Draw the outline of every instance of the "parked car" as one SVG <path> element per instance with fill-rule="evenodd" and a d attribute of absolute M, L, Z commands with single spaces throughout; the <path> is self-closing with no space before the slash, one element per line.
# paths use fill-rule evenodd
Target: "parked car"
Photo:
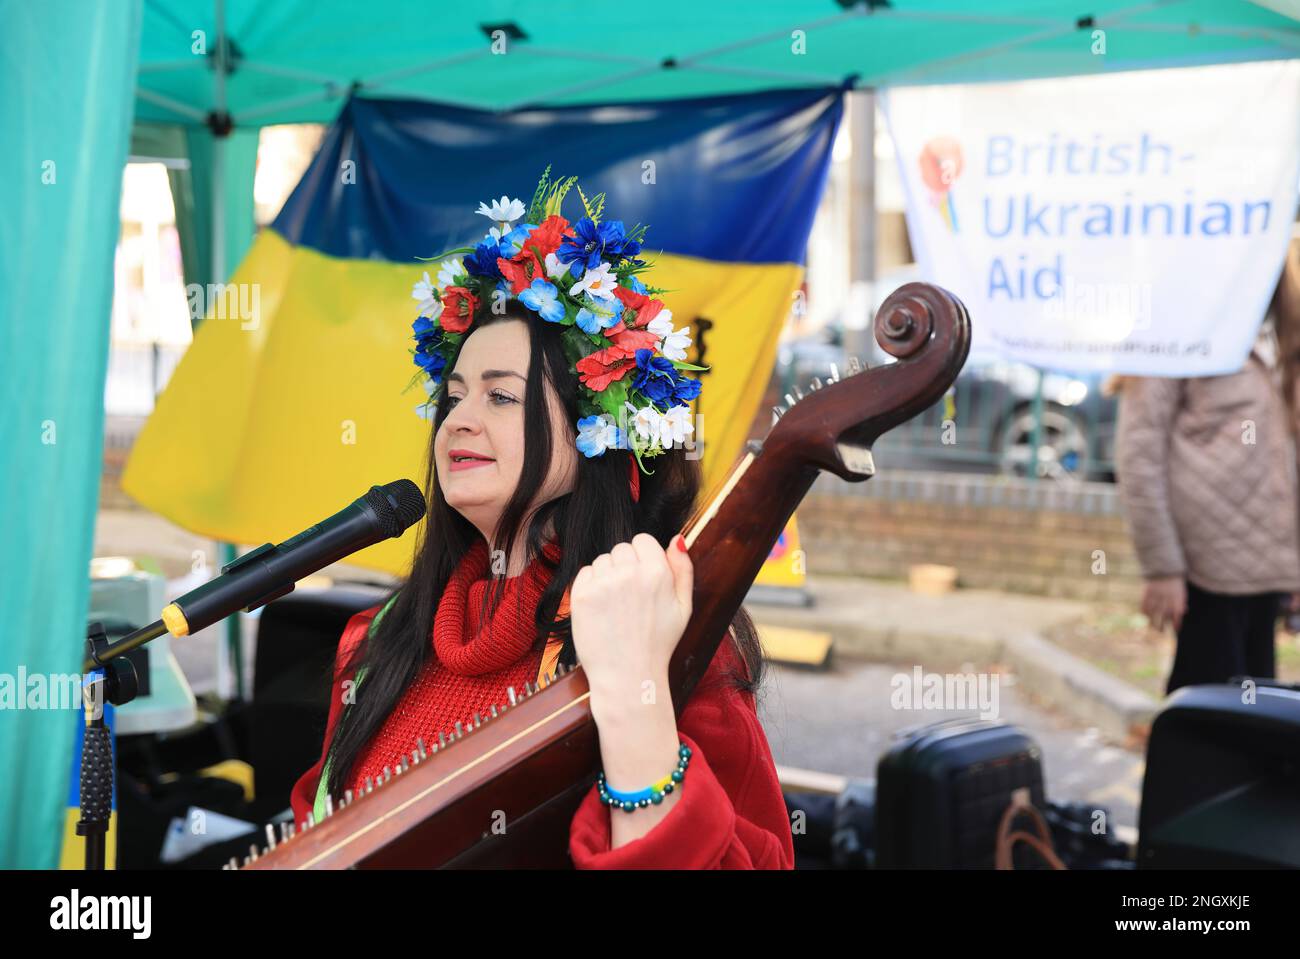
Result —
<path fill-rule="evenodd" d="M 986 356 L 970 358 L 947 397 L 917 417 L 882 437 L 875 449 L 878 464 L 902 468 L 1003 473 L 1007 475 L 1028 476 L 1034 463 L 1033 451 L 1040 372 L 1029 365 Z M 1113 480 L 1114 439 L 1117 404 L 1114 398 L 1101 395 L 1102 375 L 1047 370 L 1041 374 L 1041 423 L 1038 436 L 1037 476 L 1062 480 Z M 833 366 L 843 376 L 849 358 L 835 333 L 790 341 L 779 348 L 775 372 L 780 395 L 808 392 L 815 377 L 827 381 Z M 869 366 L 894 361 L 874 344 Z"/>

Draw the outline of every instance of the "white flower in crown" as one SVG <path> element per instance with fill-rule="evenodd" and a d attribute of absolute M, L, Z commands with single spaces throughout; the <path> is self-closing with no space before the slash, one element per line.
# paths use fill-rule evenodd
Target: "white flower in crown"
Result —
<path fill-rule="evenodd" d="M 544 263 L 547 275 L 550 279 L 557 279 L 570 272 L 569 264 L 561 263 L 555 253 L 550 253 L 546 255 Z"/>
<path fill-rule="evenodd" d="M 630 403 L 625 403 L 627 409 L 633 414 L 631 426 L 638 436 L 652 446 L 656 444 L 665 445 L 665 441 L 671 441 L 671 431 L 664 422 L 664 415 L 651 404 L 638 409 Z"/>
<path fill-rule="evenodd" d="M 455 284 L 456 278 L 465 274 L 461 258 L 451 258 L 441 263 L 437 279 L 437 284 L 440 289 L 444 289 Z"/>
<path fill-rule="evenodd" d="M 614 299 L 614 289 L 618 283 L 617 277 L 612 273 L 610 264 L 602 261 L 597 267 L 585 270 L 580 280 L 574 284 L 570 291 L 570 295 L 576 298 L 584 292 L 602 299 Z"/>
<path fill-rule="evenodd" d="M 499 200 L 494 200 L 490 206 L 482 201 L 476 213 L 486 216 L 497 223 L 498 227 L 503 227 L 523 217 L 526 213 L 526 208 L 520 200 L 503 195 Z M 500 231 L 494 228 L 491 232 L 495 239 L 500 239 Z"/>
<path fill-rule="evenodd" d="M 671 408 L 667 413 L 662 415 L 662 429 L 669 435 L 669 442 L 664 444 L 666 446 L 684 443 L 687 436 L 694 432 L 694 426 L 692 422 L 689 407 L 685 405 L 679 405 Z"/>
<path fill-rule="evenodd" d="M 690 328 L 686 327 L 674 331 L 671 311 L 665 308 L 647 325 L 646 329 L 660 339 L 659 350 L 669 360 L 684 361 L 691 343 Z"/>
<path fill-rule="evenodd" d="M 426 270 L 421 279 L 414 284 L 412 298 L 420 301 L 419 316 L 424 316 L 435 321 L 441 314 L 443 308 L 441 303 L 434 297 L 434 287 Z"/>
<path fill-rule="evenodd" d="M 423 419 L 427 421 L 432 421 L 436 414 L 436 405 L 433 400 L 433 395 L 436 391 L 437 387 L 431 377 L 426 376 L 421 382 L 429 398 L 426 402 L 416 406 L 416 413 Z"/>

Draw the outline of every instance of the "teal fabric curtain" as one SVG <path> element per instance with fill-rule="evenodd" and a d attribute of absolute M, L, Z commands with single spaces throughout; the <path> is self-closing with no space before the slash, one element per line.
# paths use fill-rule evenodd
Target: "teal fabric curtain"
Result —
<path fill-rule="evenodd" d="M 103 446 L 103 402 L 122 171 L 130 134 L 142 12 L 140 0 L 100 4 L 63 0 L 0 5 L 0 130 L 5 130 L 5 149 L 0 151 L 0 185 L 6 222 L 0 236 L 0 496 L 5 515 L 0 545 L 0 673 L 12 678 L 80 672 Z M 58 864 L 78 711 L 44 708 L 0 709 L 0 868 L 51 868 Z"/>

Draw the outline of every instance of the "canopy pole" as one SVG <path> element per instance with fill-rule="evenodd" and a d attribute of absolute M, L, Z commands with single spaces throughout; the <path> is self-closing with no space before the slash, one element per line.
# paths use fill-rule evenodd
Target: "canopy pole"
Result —
<path fill-rule="evenodd" d="M 876 122 L 876 95 L 874 89 L 867 88 L 846 92 L 850 145 L 850 291 L 843 329 L 843 345 L 846 357 L 857 356 L 865 367 L 872 352 L 872 323 L 874 316 L 877 267 L 876 161 L 875 156 Z"/>
<path fill-rule="evenodd" d="M 213 135 L 211 178 L 212 277 L 217 284 L 227 283 L 226 242 L 225 165 L 230 125 L 227 112 L 226 84 L 228 43 L 225 26 L 225 0 L 214 0 L 216 40 L 214 79 L 214 109 L 209 121 Z M 234 698 L 244 700 L 244 687 L 242 645 L 242 618 L 237 611 L 225 620 L 226 651 L 234 674 L 233 680 Z M 220 567 L 235 561 L 237 552 L 234 544 L 222 541 L 218 545 Z M 218 696 L 224 695 L 220 668 L 218 674 Z"/>

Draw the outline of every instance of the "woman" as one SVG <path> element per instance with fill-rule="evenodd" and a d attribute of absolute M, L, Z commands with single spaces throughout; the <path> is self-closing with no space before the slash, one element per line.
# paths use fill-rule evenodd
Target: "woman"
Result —
<path fill-rule="evenodd" d="M 1170 693 L 1184 685 L 1227 682 L 1238 675 L 1269 679 L 1275 675 L 1275 630 L 1280 601 L 1300 586 L 1300 532 L 1297 521 L 1294 379 L 1300 359 L 1300 255 L 1293 243 L 1255 345 L 1241 370 L 1223 376 L 1183 378 L 1123 377 L 1117 434 L 1117 467 L 1119 486 L 1145 582 L 1141 608 L 1157 631 L 1171 625 L 1177 637 L 1175 659 L 1165 690 Z"/>
<path fill-rule="evenodd" d="M 572 226 L 558 212 L 568 181 L 548 187 L 545 176 L 523 225 L 507 229 L 526 212 L 518 200 L 480 207 L 499 225 L 468 257 L 444 262 L 438 283 L 417 283 L 416 362 L 425 370 L 434 413 L 427 488 L 429 519 L 408 577 L 387 603 L 353 616 L 341 637 L 323 756 L 296 784 L 291 801 L 297 822 L 324 811 L 324 796 L 358 792 L 411 752 L 419 738 L 434 744 L 559 663 L 581 662 L 589 682 L 603 769 L 570 824 L 569 851 L 577 868 L 793 868 L 791 827 L 754 699 L 764 664 L 752 624 L 742 610 L 679 719 L 668 688 L 668 663 L 691 613 L 692 566 L 679 534 L 699 490 L 698 464 L 687 458 L 669 416 L 699 391 L 681 376 L 684 331 L 672 331 L 669 312 L 637 278 L 639 243 L 617 223 L 597 223 L 593 211 Z M 634 427 L 621 431 L 612 415 L 615 401 L 632 405 Z"/>

